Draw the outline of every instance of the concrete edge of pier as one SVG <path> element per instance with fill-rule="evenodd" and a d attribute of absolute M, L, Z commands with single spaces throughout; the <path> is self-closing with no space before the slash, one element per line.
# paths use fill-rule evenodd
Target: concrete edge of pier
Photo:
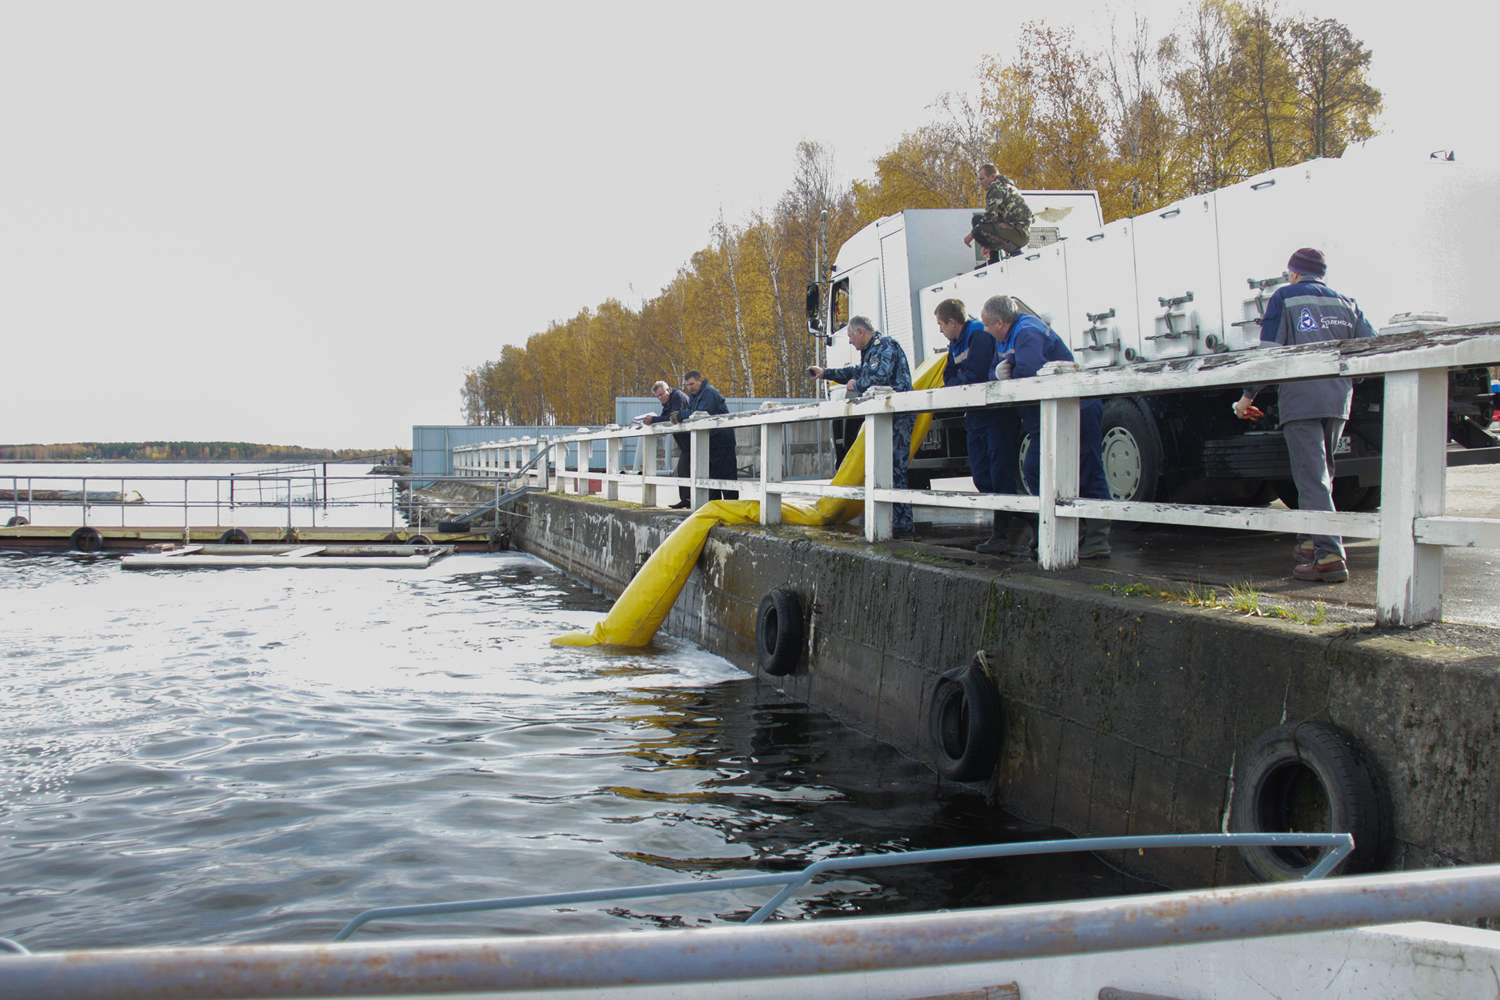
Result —
<path fill-rule="evenodd" d="M 1360 624 L 1358 611 L 1282 601 L 1284 618 L 1205 603 L 1180 583 L 1090 567 L 1047 574 L 1028 561 L 959 556 L 939 542 L 869 544 L 849 531 L 754 525 L 714 529 L 664 628 L 730 660 L 785 693 L 931 764 L 935 756 L 929 717 L 942 675 L 983 657 L 1002 709 L 988 732 L 998 762 L 974 785 L 1022 816 L 1082 835 L 1213 832 L 1227 827 L 1237 764 L 1260 735 L 1284 723 L 1325 722 L 1352 734 L 1375 764 L 1393 833 L 1380 868 L 1419 868 L 1500 860 L 1500 772 L 1493 765 L 1500 724 L 1500 647 L 1492 630 L 1438 625 L 1392 632 Z M 504 519 L 518 545 L 613 597 L 681 519 L 660 509 L 574 496 L 534 494 Z M 1164 852 L 1119 860 L 1135 871 L 1177 886 L 1235 883 L 1252 879 L 1236 852 Z M 760 604 L 775 589 L 794 593 L 804 627 L 790 675 L 772 677 L 759 668 L 756 632 Z"/>

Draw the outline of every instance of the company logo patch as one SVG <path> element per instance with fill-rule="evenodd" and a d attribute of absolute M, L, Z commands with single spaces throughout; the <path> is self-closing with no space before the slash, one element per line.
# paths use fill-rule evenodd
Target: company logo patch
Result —
<path fill-rule="evenodd" d="M 1316 330 L 1320 328 L 1318 320 L 1315 314 L 1309 307 L 1303 307 L 1299 314 L 1297 324 L 1299 331 L 1305 332 Z"/>

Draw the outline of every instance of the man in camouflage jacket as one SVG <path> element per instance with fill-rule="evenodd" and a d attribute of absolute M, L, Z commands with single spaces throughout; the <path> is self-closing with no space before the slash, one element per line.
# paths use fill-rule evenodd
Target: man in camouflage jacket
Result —
<path fill-rule="evenodd" d="M 978 170 L 978 179 L 987 196 L 985 212 L 973 214 L 971 231 L 964 238 L 965 245 L 972 246 L 975 241 L 988 252 L 988 263 L 995 263 L 1003 256 L 1016 256 L 1028 245 L 1032 214 L 1024 199 L 1014 185 L 991 164 L 984 164 Z"/>
<path fill-rule="evenodd" d="M 849 342 L 861 352 L 859 365 L 828 369 L 813 364 L 806 370 L 814 377 L 845 384 L 851 395 L 859 395 L 875 386 L 888 386 L 895 391 L 911 391 L 913 384 L 908 360 L 900 344 L 875 330 L 869 319 L 855 315 L 849 321 L 847 328 Z M 893 436 L 893 489 L 906 489 L 908 485 L 908 468 L 915 414 L 903 413 L 895 416 Z M 893 531 L 898 536 L 912 536 L 915 530 L 911 504 L 896 504 L 893 508 Z"/>

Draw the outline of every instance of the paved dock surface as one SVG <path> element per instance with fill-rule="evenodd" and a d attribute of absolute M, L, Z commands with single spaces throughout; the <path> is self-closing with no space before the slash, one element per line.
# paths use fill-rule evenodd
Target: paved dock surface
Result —
<path fill-rule="evenodd" d="M 1284 603 L 1308 606 L 1306 613 L 1316 614 L 1316 604 L 1323 603 L 1331 619 L 1373 624 L 1378 545 L 1374 539 L 1346 540 L 1351 577 L 1341 584 L 1312 584 L 1292 578 L 1294 535 L 1192 527 L 1135 525 L 1115 527 L 1111 534 L 1112 557 L 1083 563 L 1080 570 L 1123 587 L 1138 579 L 1162 581 L 1185 588 L 1212 589 L 1222 598 L 1233 587 L 1261 594 L 1263 604 Z M 1500 550 L 1448 548 L 1445 553 L 1443 603 L 1444 623 L 1500 630 Z M 1447 515 L 1500 518 L 1500 466 L 1451 467 L 1447 472 Z M 917 509 L 919 544 L 939 546 L 945 551 L 963 550 L 978 563 L 989 558 L 966 551 L 987 535 L 986 520 L 937 508 Z"/>

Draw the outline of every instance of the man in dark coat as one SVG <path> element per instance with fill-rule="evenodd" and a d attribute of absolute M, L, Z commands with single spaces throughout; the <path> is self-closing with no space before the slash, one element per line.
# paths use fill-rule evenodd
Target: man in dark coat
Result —
<path fill-rule="evenodd" d="M 721 415 L 729 412 L 723 397 L 696 369 L 686 373 L 683 378 L 683 387 L 689 398 L 689 405 L 681 415 L 684 420 L 695 413 Z M 733 428 L 717 428 L 709 432 L 709 479 L 737 480 L 737 471 L 735 436 Z M 739 498 L 738 490 L 709 489 L 710 500 Z"/>

